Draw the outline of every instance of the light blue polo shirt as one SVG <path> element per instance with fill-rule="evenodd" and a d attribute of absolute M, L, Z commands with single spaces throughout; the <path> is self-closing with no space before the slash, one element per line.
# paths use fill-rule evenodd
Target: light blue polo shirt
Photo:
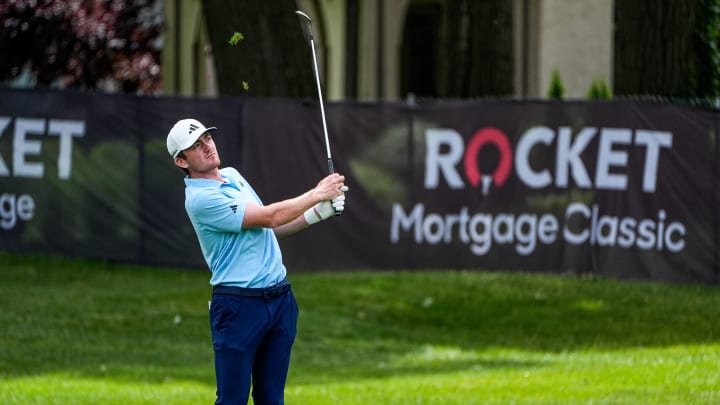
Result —
<path fill-rule="evenodd" d="M 243 229 L 242 225 L 247 201 L 262 205 L 262 202 L 248 182 L 233 168 L 228 167 L 219 170 L 225 182 L 185 177 L 186 191 L 185 208 L 198 237 L 202 252 L 212 274 L 210 285 L 224 285 L 251 288 L 262 288 L 274 285 L 282 281 L 286 275 L 286 271 L 277 239 L 271 228 L 255 228 Z"/>

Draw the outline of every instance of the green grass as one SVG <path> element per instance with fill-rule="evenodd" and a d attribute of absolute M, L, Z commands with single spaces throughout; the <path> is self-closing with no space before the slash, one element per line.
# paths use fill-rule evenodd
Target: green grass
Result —
<path fill-rule="evenodd" d="M 716 287 L 616 281 L 587 278 L 511 273 L 436 271 L 414 272 L 291 273 L 290 278 L 300 306 L 299 334 L 294 351 L 285 399 L 292 404 L 720 404 L 720 292 Z M 0 254 L 0 404 L 211 404 L 214 400 L 214 380 L 207 308 L 210 291 L 207 272 L 125 266 L 93 261 L 22 257 Z"/>

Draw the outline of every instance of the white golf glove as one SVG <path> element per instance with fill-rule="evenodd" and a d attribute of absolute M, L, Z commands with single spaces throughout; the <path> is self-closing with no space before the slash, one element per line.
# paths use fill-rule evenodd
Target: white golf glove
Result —
<path fill-rule="evenodd" d="M 345 196 L 341 195 L 331 200 L 322 201 L 304 212 L 304 216 L 307 223 L 311 225 L 329 218 L 335 215 L 340 215 L 344 211 L 345 201 Z M 342 189 L 343 193 L 349 189 L 346 185 Z"/>
<path fill-rule="evenodd" d="M 334 210 L 334 215 L 339 215 L 343 213 L 345 204 L 345 197 L 346 196 L 342 195 L 331 200 L 331 203 Z"/>
<path fill-rule="evenodd" d="M 345 205 L 345 196 L 344 194 L 342 195 L 337 197 L 331 200 L 331 202 L 335 212 L 335 215 L 340 215 L 343 213 Z M 346 186 L 344 186 L 340 189 L 343 193 L 348 191 L 350 187 Z"/>
<path fill-rule="evenodd" d="M 304 215 L 306 222 L 310 225 L 314 224 L 331 217 L 335 215 L 335 209 L 330 201 L 326 200 L 319 203 L 305 211 Z"/>

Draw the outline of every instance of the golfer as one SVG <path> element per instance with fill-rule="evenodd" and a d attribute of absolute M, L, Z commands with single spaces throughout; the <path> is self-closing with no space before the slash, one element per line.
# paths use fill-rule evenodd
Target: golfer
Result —
<path fill-rule="evenodd" d="M 255 405 L 282 404 L 293 342 L 296 336 L 298 308 L 288 281 L 277 238 L 295 233 L 311 225 L 341 213 L 344 209 L 346 187 L 342 174 L 332 174 L 320 180 L 318 185 L 299 196 L 265 206 L 248 182 L 236 169 L 229 167 L 220 169 L 221 161 L 211 134 L 217 128 L 207 127 L 195 119 L 182 119 L 173 126 L 167 137 L 167 148 L 176 165 L 186 173 L 185 181 L 186 189 L 185 208 L 198 237 L 202 252 L 211 272 L 210 283 L 213 287 L 210 317 L 217 387 L 216 404 L 230 405 L 247 404 L 252 383 L 252 394 Z"/>

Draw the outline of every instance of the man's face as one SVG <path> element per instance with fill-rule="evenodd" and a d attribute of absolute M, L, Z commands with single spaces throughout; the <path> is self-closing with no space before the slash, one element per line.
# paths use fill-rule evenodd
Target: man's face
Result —
<path fill-rule="evenodd" d="M 183 150 L 182 154 L 184 158 L 178 156 L 176 159 L 176 164 L 187 169 L 192 173 L 206 173 L 214 170 L 220 166 L 221 162 L 214 142 L 210 133 L 205 133 L 188 149 Z"/>

